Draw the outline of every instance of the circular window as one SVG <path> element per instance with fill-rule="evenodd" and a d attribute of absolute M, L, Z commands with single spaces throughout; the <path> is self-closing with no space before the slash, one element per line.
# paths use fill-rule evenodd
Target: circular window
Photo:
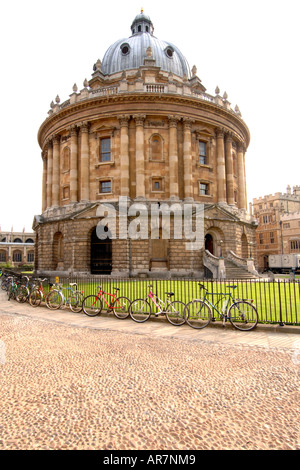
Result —
<path fill-rule="evenodd" d="M 130 51 L 130 47 L 129 44 L 125 43 L 121 45 L 120 48 L 123 55 L 128 55 Z"/>
<path fill-rule="evenodd" d="M 172 58 L 173 58 L 174 51 L 172 47 L 168 46 L 165 50 L 165 52 L 167 56 L 167 57 Z"/>

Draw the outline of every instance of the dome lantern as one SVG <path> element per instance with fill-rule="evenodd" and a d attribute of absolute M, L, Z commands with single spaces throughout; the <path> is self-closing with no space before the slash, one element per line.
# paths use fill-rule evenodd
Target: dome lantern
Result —
<path fill-rule="evenodd" d="M 132 35 L 144 33 L 149 33 L 153 36 L 154 28 L 153 23 L 148 15 L 145 15 L 143 9 L 141 9 L 141 13 L 136 16 L 131 26 Z"/>

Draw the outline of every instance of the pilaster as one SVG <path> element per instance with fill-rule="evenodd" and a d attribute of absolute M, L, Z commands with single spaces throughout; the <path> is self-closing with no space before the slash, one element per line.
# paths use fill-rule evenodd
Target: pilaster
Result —
<path fill-rule="evenodd" d="M 225 159 L 224 136 L 224 129 L 217 129 L 216 134 L 217 132 L 217 195 L 218 203 L 226 203 L 226 182 Z"/>
<path fill-rule="evenodd" d="M 85 121 L 81 125 L 80 129 L 81 139 L 81 179 L 80 183 L 81 191 L 81 201 L 89 201 L 89 185 L 90 187 L 89 180 L 89 123 Z"/>
<path fill-rule="evenodd" d="M 78 202 L 78 140 L 77 129 L 75 125 L 70 128 L 71 139 L 71 143 L 70 150 L 71 148 L 70 165 L 70 202 Z"/>
<path fill-rule="evenodd" d="M 168 116 L 169 122 L 169 162 L 170 184 L 170 198 L 178 199 L 179 197 L 178 170 L 178 141 L 177 128 L 178 122 L 180 118 L 176 116 Z"/>
<path fill-rule="evenodd" d="M 47 143 L 47 208 L 50 208 L 52 205 L 52 183 L 53 163 L 53 144 L 52 140 L 49 139 Z"/>
<path fill-rule="evenodd" d="M 226 166 L 226 183 L 227 203 L 230 205 L 234 205 L 234 182 L 233 167 L 232 146 L 232 137 L 230 134 L 226 134 L 225 140 L 225 144 Z"/>
<path fill-rule="evenodd" d="M 145 198 L 145 166 L 144 145 L 144 122 L 146 118 L 146 115 L 139 114 L 133 116 L 136 126 L 136 198 Z"/>
<path fill-rule="evenodd" d="M 191 149 L 192 151 L 191 138 L 191 132 L 193 120 L 189 118 L 183 118 L 184 130 L 183 154 L 184 170 L 184 196 L 185 200 L 193 200 L 193 190 L 192 169 L 192 154 Z"/>
<path fill-rule="evenodd" d="M 129 156 L 129 137 L 128 128 L 130 116 L 128 115 L 119 115 L 118 118 L 120 126 L 120 192 L 121 196 L 125 196 L 129 197 L 130 193 L 129 183 L 130 179 Z"/>
<path fill-rule="evenodd" d="M 60 135 L 56 134 L 53 138 L 53 165 L 52 188 L 52 206 L 56 207 L 59 206 L 60 184 Z"/>

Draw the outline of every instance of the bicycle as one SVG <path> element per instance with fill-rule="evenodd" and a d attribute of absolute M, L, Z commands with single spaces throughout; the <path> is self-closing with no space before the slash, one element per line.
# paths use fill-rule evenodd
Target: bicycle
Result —
<path fill-rule="evenodd" d="M 42 301 L 42 300 L 46 300 L 47 294 L 48 296 L 51 291 L 51 290 L 46 294 L 43 287 L 43 283 L 48 280 L 46 278 L 42 279 L 39 279 L 39 285 L 33 288 L 29 296 L 29 302 L 32 307 L 36 307 L 40 305 Z M 52 288 L 53 284 L 48 284 L 50 285 L 50 289 Z"/>
<path fill-rule="evenodd" d="M 77 283 L 69 283 L 69 287 L 65 287 L 61 284 L 58 284 L 57 287 L 52 289 L 48 294 L 45 299 L 46 304 L 49 309 L 55 310 L 60 308 L 64 304 L 69 306 L 71 311 L 75 313 L 80 313 L 82 309 L 83 301 L 84 297 L 82 291 L 74 290 L 75 286 L 77 289 Z M 67 299 L 65 295 L 64 296 L 63 290 L 71 291 L 70 295 Z"/>
<path fill-rule="evenodd" d="M 232 292 L 226 293 L 209 293 L 207 288 L 203 284 L 198 283 L 201 289 L 205 290 L 205 294 L 203 299 L 195 299 L 188 303 L 186 306 L 185 318 L 188 325 L 194 328 L 199 329 L 206 327 L 213 320 L 212 315 L 213 310 L 219 314 L 223 320 L 223 326 L 228 319 L 234 328 L 243 331 L 248 331 L 254 329 L 258 322 L 258 314 L 252 300 L 248 299 L 234 299 Z M 222 297 L 214 304 L 207 299 L 208 295 L 217 295 Z M 235 290 L 238 286 L 229 284 L 226 288 Z"/>
<path fill-rule="evenodd" d="M 172 325 L 177 326 L 182 326 L 185 322 L 185 304 L 179 300 L 171 302 L 170 297 L 174 296 L 174 292 L 166 292 L 167 299 L 164 301 L 151 291 L 153 285 L 149 284 L 149 293 L 145 299 L 135 299 L 131 304 L 129 312 L 131 318 L 135 321 L 141 323 L 146 321 L 150 318 L 151 312 L 151 307 L 150 302 L 146 299 L 149 298 L 154 305 L 160 311 L 154 312 L 155 316 L 158 316 L 165 313 L 167 319 Z"/>
<path fill-rule="evenodd" d="M 16 300 L 21 303 L 22 303 L 26 302 L 29 298 L 31 292 L 36 286 L 35 280 L 32 279 L 27 276 L 25 276 L 21 279 L 24 280 L 18 287 L 16 293 Z"/>
<path fill-rule="evenodd" d="M 8 286 L 7 293 L 8 297 L 8 301 L 11 299 L 16 299 L 16 296 L 17 290 L 20 284 L 20 279 L 15 277 L 12 277 Z"/>
<path fill-rule="evenodd" d="M 121 290 L 118 288 L 114 288 L 114 294 L 103 291 L 101 286 L 98 286 L 99 291 L 97 295 L 90 295 L 86 297 L 83 302 L 83 310 L 86 315 L 91 316 L 95 316 L 101 313 L 103 306 L 103 300 L 107 306 L 107 313 L 113 311 L 114 315 L 119 319 L 126 319 L 129 315 L 129 309 L 131 302 L 127 297 L 123 296 L 117 297 L 117 293 Z M 108 303 L 104 296 L 105 294 L 113 298 Z"/>

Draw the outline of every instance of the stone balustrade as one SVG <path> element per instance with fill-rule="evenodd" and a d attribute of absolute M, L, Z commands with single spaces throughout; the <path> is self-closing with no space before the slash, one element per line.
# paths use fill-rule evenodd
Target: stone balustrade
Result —
<path fill-rule="evenodd" d="M 240 110 L 236 105 L 235 110 L 231 108 L 226 96 L 222 98 L 218 93 L 214 96 L 204 92 L 195 89 L 188 84 L 183 85 L 171 83 L 141 83 L 138 81 L 132 85 L 126 82 L 126 80 L 115 86 L 106 86 L 94 89 L 85 88 L 79 92 L 74 92 L 71 94 L 69 99 L 60 104 L 56 98 L 56 104 L 51 103 L 51 108 L 48 113 L 50 115 L 78 102 L 95 98 L 101 96 L 108 96 L 126 93 L 132 93 L 141 92 L 145 93 L 174 94 L 178 94 L 184 96 L 188 96 L 223 107 L 241 118 Z"/>

